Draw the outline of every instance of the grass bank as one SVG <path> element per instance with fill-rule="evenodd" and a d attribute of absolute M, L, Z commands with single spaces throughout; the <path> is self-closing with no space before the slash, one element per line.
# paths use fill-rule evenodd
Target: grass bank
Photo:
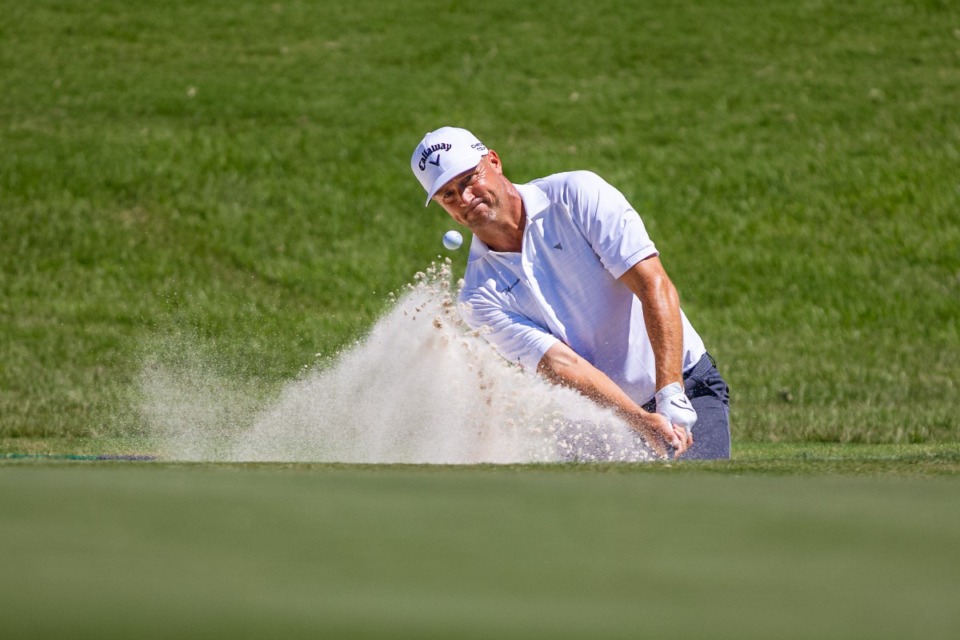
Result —
<path fill-rule="evenodd" d="M 518 182 L 573 167 L 596 170 L 624 191 L 641 212 L 691 316 L 732 385 L 735 436 L 744 441 L 900 443 L 957 442 L 960 354 L 960 127 L 954 114 L 960 98 L 960 14 L 954 3 L 892 0 L 873 2 L 548 2 L 527 6 L 503 0 L 480 4 L 420 2 L 251 2 L 243 4 L 94 1 L 5 3 L 0 29 L 0 337 L 0 436 L 22 438 L 118 436 L 137 432 L 136 379 L 146 360 L 189 341 L 222 373 L 268 392 L 363 334 L 399 288 L 441 252 L 439 237 L 449 224 L 437 208 L 425 210 L 406 161 L 422 133 L 445 123 L 470 127 L 505 159 L 507 174 Z"/>

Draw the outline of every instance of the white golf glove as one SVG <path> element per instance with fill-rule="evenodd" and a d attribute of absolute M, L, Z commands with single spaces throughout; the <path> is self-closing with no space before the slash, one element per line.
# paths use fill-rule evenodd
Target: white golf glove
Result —
<path fill-rule="evenodd" d="M 692 433 L 692 428 L 697 419 L 697 414 L 686 394 L 682 383 L 672 383 L 659 390 L 655 395 L 656 403 L 656 413 L 663 415 L 674 424 L 681 426 L 685 429 L 688 435 Z"/>

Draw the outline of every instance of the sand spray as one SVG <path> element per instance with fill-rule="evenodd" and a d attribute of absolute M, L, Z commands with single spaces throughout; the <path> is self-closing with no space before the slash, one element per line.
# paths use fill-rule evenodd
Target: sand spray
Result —
<path fill-rule="evenodd" d="M 453 285 L 449 259 L 417 274 L 365 337 L 326 364 L 309 369 L 267 399 L 254 392 L 248 383 L 232 382 L 201 356 L 179 360 L 176 366 L 147 358 L 141 378 L 141 414 L 161 458 L 178 460 L 473 464 L 578 461 L 643 461 L 655 459 L 641 439 L 616 416 L 573 391 L 553 385 L 505 361 L 481 335 L 464 324 L 456 307 L 459 284 Z"/>

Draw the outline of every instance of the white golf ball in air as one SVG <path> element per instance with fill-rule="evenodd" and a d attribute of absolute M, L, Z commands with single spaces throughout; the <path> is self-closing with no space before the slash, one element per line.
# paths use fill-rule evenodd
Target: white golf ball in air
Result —
<path fill-rule="evenodd" d="M 448 230 L 443 237 L 443 244 L 446 249 L 451 250 L 455 250 L 459 248 L 463 241 L 462 234 L 455 230 Z"/>

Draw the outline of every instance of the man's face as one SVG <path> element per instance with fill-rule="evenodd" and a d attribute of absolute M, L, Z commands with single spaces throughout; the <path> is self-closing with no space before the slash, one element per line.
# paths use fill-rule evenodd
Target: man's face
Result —
<path fill-rule="evenodd" d="M 476 167 L 455 177 L 438 190 L 433 199 L 445 209 L 456 222 L 474 231 L 498 219 L 503 205 L 502 168 L 498 155 L 491 149 Z"/>

